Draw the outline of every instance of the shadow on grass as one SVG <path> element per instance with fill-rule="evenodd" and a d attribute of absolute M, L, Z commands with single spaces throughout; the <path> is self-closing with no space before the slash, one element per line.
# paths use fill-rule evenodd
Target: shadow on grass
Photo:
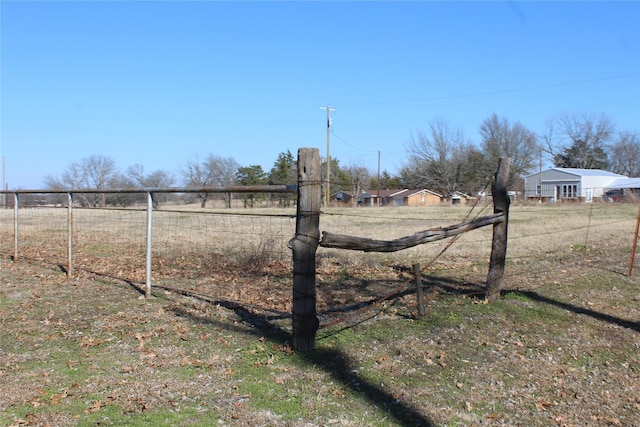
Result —
<path fill-rule="evenodd" d="M 385 410 L 389 416 L 400 426 L 431 427 L 436 425 L 426 416 L 409 404 L 402 401 L 383 389 L 358 375 L 348 356 L 339 350 L 323 348 L 311 353 L 299 353 L 300 357 L 307 363 L 328 373 L 334 380 L 353 392 L 362 396 L 374 406 Z M 291 341 L 291 332 L 273 323 L 274 320 L 290 317 L 287 313 L 276 313 L 272 310 L 266 310 L 272 314 L 261 315 L 237 302 L 218 300 L 187 292 L 181 293 L 208 303 L 216 304 L 233 311 L 245 325 L 250 325 L 250 329 L 237 328 L 240 332 L 249 333 L 258 337 L 265 337 L 272 342 L 279 344 Z M 202 319 L 193 317 L 188 310 L 177 309 L 175 314 L 186 317 L 191 317 L 201 323 Z M 214 320 L 209 323 L 218 323 Z"/>
<path fill-rule="evenodd" d="M 338 350 L 324 348 L 308 354 L 300 354 L 304 361 L 326 372 L 337 382 L 342 384 L 346 389 L 350 389 L 353 393 L 361 395 L 376 407 L 384 408 L 387 412 L 400 426 L 422 426 L 427 427 L 436 426 L 431 420 L 409 404 L 401 401 L 386 391 L 359 376 L 356 371 L 348 356 Z M 274 341 L 291 340 L 291 334 L 283 329 L 276 326 L 256 315 L 240 307 L 232 308 L 245 322 L 252 324 L 260 335 L 265 336 Z"/>
<path fill-rule="evenodd" d="M 579 314 L 585 315 L 601 321 L 606 322 L 639 332 L 640 332 L 640 322 L 623 319 L 607 314 L 599 312 L 572 304 L 552 299 L 532 291 L 512 290 L 503 291 L 502 295 L 512 295 L 521 296 L 529 299 L 535 301 L 551 305 Z"/>

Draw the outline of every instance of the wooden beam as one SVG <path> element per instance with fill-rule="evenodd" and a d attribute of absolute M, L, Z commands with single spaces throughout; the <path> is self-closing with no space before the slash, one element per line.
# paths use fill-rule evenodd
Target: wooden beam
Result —
<path fill-rule="evenodd" d="M 458 235 L 474 229 L 489 225 L 501 223 L 506 220 L 502 213 L 498 213 L 493 215 L 483 217 L 447 227 L 421 231 L 412 235 L 393 240 L 377 240 L 366 238 L 335 234 L 325 231 L 322 234 L 322 238 L 319 244 L 322 247 L 364 251 L 365 252 L 393 252 Z"/>

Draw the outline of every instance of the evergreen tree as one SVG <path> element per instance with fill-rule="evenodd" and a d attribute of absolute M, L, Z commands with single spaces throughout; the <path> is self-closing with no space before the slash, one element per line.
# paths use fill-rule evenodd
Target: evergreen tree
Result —
<path fill-rule="evenodd" d="M 260 165 L 253 165 L 246 167 L 238 167 L 236 174 L 236 179 L 239 184 L 244 186 L 265 185 L 268 179 L 266 174 Z M 253 208 L 256 200 L 260 200 L 264 198 L 264 194 L 247 193 L 243 193 L 242 198 L 245 209 L 248 207 Z"/>
<path fill-rule="evenodd" d="M 284 185 L 295 184 L 297 181 L 297 171 L 296 162 L 293 156 L 289 150 L 286 152 L 281 152 L 278 156 L 269 174 L 268 179 L 269 184 L 274 185 Z M 278 205 L 282 207 L 287 207 L 291 205 L 296 196 L 293 194 L 284 193 L 275 195 L 278 201 Z"/>

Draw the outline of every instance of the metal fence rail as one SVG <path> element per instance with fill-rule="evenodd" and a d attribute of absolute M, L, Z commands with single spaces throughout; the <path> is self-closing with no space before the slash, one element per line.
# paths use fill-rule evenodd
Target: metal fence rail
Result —
<path fill-rule="evenodd" d="M 129 269 L 127 280 L 139 279 L 141 267 L 138 258 L 144 258 L 145 297 L 149 297 L 151 293 L 154 252 L 175 255 L 179 246 L 179 253 L 192 256 L 204 246 L 210 247 L 203 253 L 212 255 L 216 248 L 220 251 L 230 250 L 223 243 L 232 239 L 217 238 L 208 245 L 207 239 L 214 240 L 212 236 L 208 236 L 206 229 L 213 221 L 218 229 L 217 234 L 223 233 L 244 234 L 242 241 L 257 250 L 267 244 L 255 241 L 255 219 L 262 215 L 236 215 L 243 220 L 212 221 L 212 217 L 231 217 L 227 215 L 177 210 L 158 209 L 153 202 L 155 196 L 179 193 L 220 194 L 277 194 L 296 193 L 297 185 L 270 185 L 262 186 L 201 187 L 197 188 L 148 188 L 56 190 L 30 190 L 2 191 L 3 199 L 10 198 L 7 209 L 0 209 L 0 252 L 10 252 L 14 261 L 25 256 L 60 264 L 68 276 L 72 276 L 77 264 L 83 265 L 85 269 L 99 269 L 103 259 L 106 266 L 103 270 L 123 269 L 105 261 L 109 257 L 126 254 L 131 258 L 125 267 Z M 121 209 L 111 208 L 81 208 L 75 201 L 76 197 L 87 194 L 100 196 L 104 204 L 107 195 L 137 194 L 145 197 L 146 207 Z M 258 233 L 270 236 L 266 239 L 273 243 L 273 239 L 285 242 L 293 235 L 293 215 L 280 215 L 264 221 L 287 221 L 289 225 L 274 232 L 264 225 L 258 226 Z M 21 197 L 31 195 L 29 203 L 21 203 Z M 119 244 L 112 243 L 116 236 L 126 239 Z M 191 240 L 180 242 L 184 234 L 191 234 Z M 80 254 L 85 254 L 87 260 L 74 260 Z M 93 253 L 91 261 L 86 256 L 87 252 Z M 180 222 L 179 227 L 171 224 L 176 221 Z M 8 244 L 12 239 L 13 247 L 9 249 Z M 159 244 L 154 247 L 154 236 Z"/>

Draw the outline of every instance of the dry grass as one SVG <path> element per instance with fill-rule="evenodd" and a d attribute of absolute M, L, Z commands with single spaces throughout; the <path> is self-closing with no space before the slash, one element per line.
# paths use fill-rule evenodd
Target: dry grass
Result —
<path fill-rule="evenodd" d="M 62 233 L 59 221 L 24 217 L 21 233 L 35 241 L 24 245 L 24 254 L 32 254 L 32 261 L 11 262 L 6 217 L 2 217 L 0 259 L 0 426 L 147 425 L 267 425 L 278 426 L 343 425 L 347 426 L 428 425 L 577 426 L 634 425 L 640 417 L 640 296 L 638 275 L 626 277 L 637 205 L 561 205 L 553 206 L 514 206 L 511 211 L 506 290 L 500 303 L 482 304 L 482 284 L 486 274 L 491 228 L 473 231 L 463 237 L 423 273 L 429 298 L 427 318 L 417 318 L 414 294 L 398 286 L 409 282 L 412 262 L 429 263 L 447 242 L 441 242 L 393 254 L 360 254 L 319 248 L 318 305 L 322 314 L 316 354 L 292 355 L 288 349 L 291 276 L 286 250 L 270 251 L 289 240 L 289 219 L 261 220 L 235 215 L 217 223 L 215 217 L 183 213 L 155 219 L 195 229 L 178 234 L 180 227 L 166 227 L 176 240 L 192 241 L 191 246 L 176 242 L 166 254 L 159 247 L 153 273 L 173 288 L 197 293 L 182 294 L 157 287 L 151 300 L 140 299 L 139 285 L 109 277 L 139 277 L 142 232 L 136 231 L 143 218 L 138 213 L 114 214 L 130 220 L 126 226 L 90 210 L 76 226 L 100 226 L 104 233 L 81 234 L 78 258 L 99 275 L 79 270 L 70 281 L 52 261 L 58 238 L 34 240 Z M 321 218 L 321 230 L 390 239 L 463 220 L 469 211 L 463 207 L 424 209 L 332 209 Z M 251 251 L 229 238 L 244 229 L 253 230 Z M 227 235 L 201 253 L 202 235 Z M 367 311 L 356 312 L 394 289 L 401 289 Z M 233 227 L 234 233 L 217 229 L 221 225 Z"/>

